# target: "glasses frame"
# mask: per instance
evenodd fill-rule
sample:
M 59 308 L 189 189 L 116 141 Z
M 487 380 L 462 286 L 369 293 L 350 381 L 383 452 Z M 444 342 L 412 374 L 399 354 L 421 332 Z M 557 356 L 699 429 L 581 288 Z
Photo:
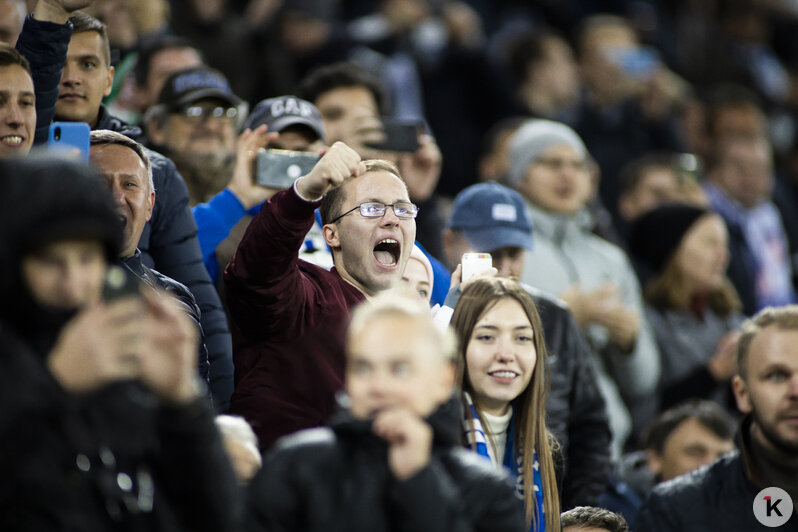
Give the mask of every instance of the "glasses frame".
M 373 219 L 382 218 L 387 211 L 388 207 L 392 208 L 396 216 L 401 219 L 414 219 L 417 217 L 419 210 L 418 206 L 409 201 L 400 201 L 393 204 L 386 204 L 379 202 L 369 201 L 371 202 L 364 202 L 354 207 L 343 213 L 329 223 L 335 223 L 347 215 L 359 209 L 361 215 L 365 218 Z M 404 204 L 410 205 L 416 211 L 410 216 L 403 216 L 398 213 L 395 208 L 396 205 L 401 205 Z M 364 212 L 365 206 L 383 206 L 376 208 L 381 209 L 381 213 L 377 215 L 369 215 Z

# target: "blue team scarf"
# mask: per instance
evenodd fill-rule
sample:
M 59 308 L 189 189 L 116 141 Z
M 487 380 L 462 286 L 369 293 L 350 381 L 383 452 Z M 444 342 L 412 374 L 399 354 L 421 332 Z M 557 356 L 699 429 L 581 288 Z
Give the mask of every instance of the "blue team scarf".
M 489 443 L 470 395 L 465 391 L 463 394 L 466 404 L 463 423 L 466 441 L 469 447 L 475 446 L 477 454 L 493 461 L 488 451 Z M 522 466 L 523 462 L 522 454 L 514 452 L 514 419 L 511 418 L 504 458 L 504 466 L 512 475 L 515 481 L 515 496 L 523 502 L 524 493 L 523 472 Z M 543 510 L 543 495 L 539 461 L 535 450 L 533 457 L 533 475 L 534 489 L 536 496 L 537 512 L 539 519 L 537 528 L 531 527 L 529 532 L 545 532 L 545 516 Z

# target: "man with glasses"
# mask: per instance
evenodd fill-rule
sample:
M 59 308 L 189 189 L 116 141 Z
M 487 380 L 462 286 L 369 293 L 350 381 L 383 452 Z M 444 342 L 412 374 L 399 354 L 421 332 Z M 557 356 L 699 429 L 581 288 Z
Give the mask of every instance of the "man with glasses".
M 343 334 L 351 307 L 399 282 L 415 241 L 417 207 L 410 202 L 407 189 L 396 167 L 383 160 L 362 161 L 356 151 L 339 141 L 328 150 L 309 174 L 298 179 L 290 189 L 279 192 L 266 202 L 250 224 L 236 252 L 225 271 L 225 287 L 234 341 L 235 385 L 230 412 L 247 418 L 265 448 L 280 436 L 322 424 L 333 411 L 335 394 L 343 385 L 344 361 Z M 305 236 L 315 220 L 314 210 L 320 206 L 324 239 L 331 250 L 335 267 L 330 271 L 297 258 Z
M 242 100 L 234 94 L 227 79 L 221 73 L 206 66 L 199 66 L 177 71 L 168 77 L 160 93 L 157 104 L 148 111 L 145 121 L 151 143 L 173 160 L 188 186 L 191 206 L 207 201 L 226 186 L 231 179 L 235 160 L 236 126 Z

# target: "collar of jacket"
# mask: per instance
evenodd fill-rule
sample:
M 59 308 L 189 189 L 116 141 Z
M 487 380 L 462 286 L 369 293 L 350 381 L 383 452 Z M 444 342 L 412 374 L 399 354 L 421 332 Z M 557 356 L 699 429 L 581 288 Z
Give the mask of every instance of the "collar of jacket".
M 139 249 L 137 248 L 132 256 L 125 258 L 119 259 L 119 265 L 127 269 L 146 283 L 152 287 L 156 287 L 155 279 L 153 279 L 148 268 L 142 263 L 142 255 Z
M 533 227 L 533 235 L 538 234 L 548 239 L 555 240 L 564 240 L 567 236 L 580 234 L 591 230 L 594 223 L 591 215 L 585 207 L 573 215 L 557 214 L 543 210 L 529 202 L 527 203 Z
M 433 441 L 435 446 L 456 446 L 460 444 L 460 420 L 462 416 L 462 407 L 456 397 L 451 398 L 440 406 L 424 420 L 433 428 Z M 330 426 L 337 436 L 343 438 L 350 438 L 354 437 L 361 438 L 373 435 L 377 439 L 372 430 L 372 420 L 355 418 L 348 410 L 341 410 L 330 420 Z
M 101 104 L 98 114 L 97 122 L 93 129 L 97 130 L 101 129 L 105 129 L 117 132 L 125 135 L 142 144 L 144 135 L 142 129 L 137 126 L 130 125 L 117 117 L 111 115 L 105 106 Z

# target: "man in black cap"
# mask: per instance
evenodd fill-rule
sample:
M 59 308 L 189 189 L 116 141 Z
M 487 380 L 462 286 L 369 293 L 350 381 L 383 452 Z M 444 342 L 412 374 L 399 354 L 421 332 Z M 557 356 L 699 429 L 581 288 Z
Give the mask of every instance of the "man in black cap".
M 591 362 L 592 352 L 570 312 L 561 301 L 533 287 L 524 285 L 534 300 L 540 314 L 550 358 L 551 383 L 546 408 L 549 428 L 561 444 L 565 465 L 562 484 L 562 509 L 583 505 L 595 505 L 609 475 L 609 451 L 610 435 L 604 401 L 598 388 L 596 373 Z M 464 252 L 490 253 L 499 276 L 518 279 L 524 267 L 525 250 L 533 247 L 532 225 L 523 197 L 513 190 L 493 182 L 472 185 L 460 192 L 455 199 L 443 241 L 448 262 L 455 267 Z M 454 290 L 447 299 L 447 306 L 454 307 L 453 297 L 460 295 Z
M 206 66 L 200 66 L 177 71 L 168 77 L 160 93 L 157 104 L 148 111 L 145 122 L 152 145 L 173 159 L 188 187 L 191 205 L 205 201 L 224 188 L 231 179 L 235 157 L 237 121 L 242 100 L 234 94 L 227 79 L 221 73 Z
M 221 274 L 238 246 L 249 223 L 265 201 L 274 195 L 279 189 L 256 184 L 254 178 L 257 151 L 262 148 L 297 151 L 317 154 L 324 146 L 325 133 L 320 112 L 312 103 L 289 95 L 264 100 L 258 103 L 246 121 L 245 130 L 238 142 L 235 166 L 230 184 L 206 203 L 195 206 L 193 210 L 199 229 L 198 235 L 206 268 L 217 287 L 221 291 Z M 332 257 L 321 233 L 320 224 L 315 223 L 305 239 L 300 254 L 300 258 L 328 269 L 332 267 Z

